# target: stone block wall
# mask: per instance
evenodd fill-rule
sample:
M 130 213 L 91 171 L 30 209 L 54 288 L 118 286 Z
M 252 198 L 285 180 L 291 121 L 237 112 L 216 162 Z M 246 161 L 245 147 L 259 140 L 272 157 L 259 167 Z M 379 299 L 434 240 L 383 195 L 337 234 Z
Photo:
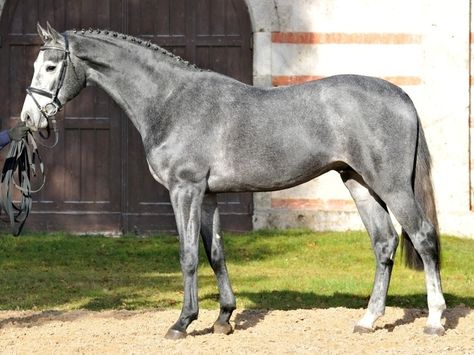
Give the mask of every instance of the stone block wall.
M 433 175 L 441 229 L 445 233 L 474 237 L 474 161 L 472 156 L 474 125 L 471 115 L 471 69 L 474 57 L 471 50 L 471 0 L 461 0 L 454 2 L 434 2 L 427 0 L 402 0 L 395 2 L 387 0 L 247 0 L 254 28 L 254 85 L 271 86 L 287 85 L 341 73 L 353 73 L 381 77 L 402 87 L 414 101 L 422 121 L 433 158 Z M 332 172 L 298 187 L 276 192 L 255 194 L 254 228 L 269 227 L 309 227 L 316 230 L 342 230 L 363 228 L 355 207 L 337 173 Z

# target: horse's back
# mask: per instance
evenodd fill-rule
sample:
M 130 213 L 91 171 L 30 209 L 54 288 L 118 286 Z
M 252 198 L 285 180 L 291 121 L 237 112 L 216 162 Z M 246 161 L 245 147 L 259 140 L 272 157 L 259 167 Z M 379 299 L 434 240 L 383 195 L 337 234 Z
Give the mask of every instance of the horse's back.
M 172 107 L 174 116 L 186 116 L 169 143 L 174 149 L 176 156 L 202 162 L 202 166 L 209 165 L 208 186 L 214 191 L 274 190 L 293 186 L 313 178 L 329 170 L 349 166 L 356 170 L 370 172 L 382 168 L 386 163 L 408 155 L 416 142 L 416 112 L 408 96 L 399 88 L 383 80 L 363 76 L 341 75 L 293 86 L 274 88 L 258 88 L 242 84 L 230 79 L 210 75 L 206 77 L 205 90 L 194 91 L 194 102 L 201 104 L 186 113 L 178 102 Z M 396 162 L 411 169 L 413 160 Z M 399 144 L 399 136 L 412 144 Z M 183 131 L 189 132 L 189 137 L 183 135 Z M 400 148 L 408 151 L 400 153 Z
M 397 158 L 409 155 L 415 146 L 417 118 L 416 113 L 409 97 L 399 88 L 383 80 L 362 76 L 342 75 L 290 87 L 268 89 L 252 89 L 247 97 L 243 96 L 241 100 L 246 106 L 241 111 L 222 119 L 230 120 L 229 128 L 221 138 L 221 150 L 227 159 L 217 162 L 215 170 L 240 181 L 234 181 L 244 188 L 267 189 L 276 189 L 295 185 L 315 177 L 331 169 L 338 169 L 346 165 L 362 171 L 374 171 Z M 397 162 L 409 169 L 413 160 Z M 400 144 L 400 139 L 410 142 L 414 144 Z M 404 149 L 408 152 L 399 152 Z

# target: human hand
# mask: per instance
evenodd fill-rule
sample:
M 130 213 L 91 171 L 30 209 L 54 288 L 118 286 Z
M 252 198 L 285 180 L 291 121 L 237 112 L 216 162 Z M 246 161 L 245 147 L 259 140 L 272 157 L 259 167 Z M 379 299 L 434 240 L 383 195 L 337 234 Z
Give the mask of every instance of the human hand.
M 29 128 L 22 122 L 21 121 L 18 125 L 8 130 L 8 134 L 11 140 L 19 141 L 26 136 L 26 135 L 29 130 Z

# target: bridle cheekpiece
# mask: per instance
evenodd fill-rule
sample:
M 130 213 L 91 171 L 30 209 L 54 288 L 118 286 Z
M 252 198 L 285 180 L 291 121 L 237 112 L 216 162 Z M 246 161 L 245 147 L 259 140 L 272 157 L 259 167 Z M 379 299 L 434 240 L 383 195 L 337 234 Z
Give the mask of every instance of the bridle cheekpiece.
M 48 120 L 56 115 L 60 111 L 63 106 L 58 97 L 60 89 L 62 88 L 64 81 L 70 53 L 69 50 L 69 45 L 67 36 L 64 34 L 65 47 L 63 48 L 59 46 L 43 46 L 39 49 L 42 51 L 49 50 L 56 50 L 61 51 L 64 53 L 61 66 L 61 70 L 59 75 L 59 80 L 54 91 L 52 92 L 32 87 L 31 86 L 26 89 L 27 94 L 31 97 L 38 108 L 44 117 Z M 51 101 L 43 106 L 42 107 L 32 94 L 36 94 L 50 98 L 51 98 Z

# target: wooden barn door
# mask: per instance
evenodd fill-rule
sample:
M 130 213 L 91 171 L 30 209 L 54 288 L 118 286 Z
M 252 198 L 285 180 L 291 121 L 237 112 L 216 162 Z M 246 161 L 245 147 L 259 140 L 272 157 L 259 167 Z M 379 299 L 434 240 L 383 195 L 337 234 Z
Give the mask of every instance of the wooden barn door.
M 108 232 L 143 233 L 159 231 L 175 231 L 175 222 L 167 191 L 152 179 L 145 162 L 142 144 L 135 129 L 111 99 L 98 88 L 87 88 L 59 114 L 60 142 L 53 150 L 42 149 L 42 155 L 46 165 L 48 177 L 46 188 L 34 197 L 33 212 L 25 227 L 30 230 L 65 230 L 77 232 Z M 27 87 L 32 77 L 33 63 L 41 44 L 36 33 L 36 22 L 49 22 L 60 31 L 75 28 L 105 28 L 146 38 L 201 66 L 232 76 L 246 83 L 251 83 L 252 63 L 250 44 L 250 22 L 243 0 L 127 0 L 67 0 L 63 1 L 45 0 L 7 0 L 1 21 L 0 76 L 3 83 L 0 88 L 3 104 L 0 108 L 1 129 L 15 125 L 19 116 Z M 224 228 L 228 230 L 247 230 L 251 228 L 252 194 L 227 194 L 219 200 Z M 1 152 L 1 164 L 8 148 Z

